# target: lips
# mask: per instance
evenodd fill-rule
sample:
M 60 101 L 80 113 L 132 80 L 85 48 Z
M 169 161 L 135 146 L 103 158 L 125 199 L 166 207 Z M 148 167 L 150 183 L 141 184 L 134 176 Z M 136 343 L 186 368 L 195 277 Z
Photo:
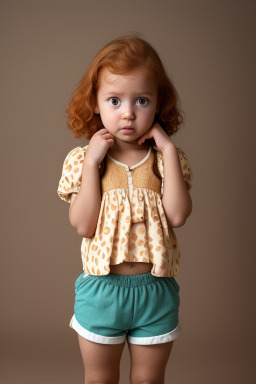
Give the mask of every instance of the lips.
M 130 127 L 123 127 L 122 130 L 123 133 L 126 134 L 131 134 L 136 130 L 134 128 Z

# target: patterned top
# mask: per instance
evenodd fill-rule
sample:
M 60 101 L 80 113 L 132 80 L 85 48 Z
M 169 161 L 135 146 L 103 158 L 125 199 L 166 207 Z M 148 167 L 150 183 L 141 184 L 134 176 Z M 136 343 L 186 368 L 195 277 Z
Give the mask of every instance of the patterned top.
M 130 168 L 126 165 L 114 159 L 107 152 L 106 163 L 106 169 L 101 179 L 102 198 L 98 221 L 94 237 L 82 239 L 81 253 L 84 275 L 106 275 L 110 273 L 110 265 L 121 264 L 123 261 L 153 263 L 151 274 L 158 277 L 176 276 L 178 272 L 180 263 L 180 252 L 175 233 L 168 225 L 164 211 L 161 198 L 163 194 L 164 172 L 163 155 L 156 147 L 150 147 L 148 153 L 144 159 Z M 57 193 L 62 200 L 70 203 L 72 193 L 78 193 L 81 183 L 83 162 L 88 145 L 72 149 L 67 155 L 64 161 L 61 177 L 58 186 Z M 189 191 L 192 186 L 192 172 L 185 154 L 180 148 L 176 148 L 181 164 L 184 179 Z M 154 158 L 155 154 L 157 158 L 157 164 L 161 177 L 161 181 L 153 170 Z

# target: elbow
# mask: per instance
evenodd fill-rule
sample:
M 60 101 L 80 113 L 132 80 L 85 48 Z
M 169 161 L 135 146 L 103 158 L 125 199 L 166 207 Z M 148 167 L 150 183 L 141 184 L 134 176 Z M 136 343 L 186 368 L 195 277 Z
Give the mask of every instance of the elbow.
M 72 216 L 70 212 L 69 217 L 70 223 L 73 228 L 75 229 L 78 234 L 79 235 L 86 238 L 90 238 L 93 237 L 95 230 L 93 233 L 92 230 L 89 228 L 85 228 L 84 226 L 80 226 L 79 224 L 74 221 Z
M 189 216 L 191 215 L 192 211 L 192 200 L 191 203 L 187 209 L 183 214 L 178 215 L 174 218 L 171 220 L 170 227 L 176 228 L 181 227 L 185 224 Z
M 87 238 L 92 238 L 94 236 L 95 232 L 94 230 L 93 232 L 88 230 L 89 229 L 80 228 L 76 228 L 77 233 L 82 237 Z
M 72 227 L 76 230 L 77 234 L 81 236 L 81 237 L 88 238 L 92 238 L 94 234 L 95 231 L 91 232 L 93 231 L 89 228 L 85 228 L 72 221 L 70 217 L 70 222 Z
M 173 219 L 172 219 L 170 223 L 169 221 L 169 225 L 171 228 L 175 228 L 182 227 L 185 223 L 187 219 L 187 217 L 177 217 Z
M 85 231 L 81 228 L 76 228 L 76 230 L 79 236 L 80 235 L 82 237 L 88 238 L 86 237 L 88 237 L 86 231 Z
M 185 224 L 188 217 L 189 216 L 177 216 L 168 223 L 170 227 L 175 228 L 181 227 Z
M 178 217 L 172 221 L 172 223 L 171 227 L 176 228 L 182 227 L 186 222 L 187 218 L 188 217 Z
M 70 214 L 70 217 L 69 217 L 71 225 L 76 231 L 79 235 L 85 238 L 91 238 L 95 235 L 96 227 L 85 227 L 84 225 L 82 226 L 76 222 L 73 221 Z
M 85 238 L 93 238 L 95 234 L 96 228 L 91 228 L 79 227 L 79 225 L 76 229 L 77 233 L 81 236 Z
M 191 215 L 193 206 L 192 205 L 192 199 L 189 193 L 189 197 L 186 208 L 182 216 L 177 219 L 178 228 L 179 227 L 183 226 L 186 222 L 187 218 Z

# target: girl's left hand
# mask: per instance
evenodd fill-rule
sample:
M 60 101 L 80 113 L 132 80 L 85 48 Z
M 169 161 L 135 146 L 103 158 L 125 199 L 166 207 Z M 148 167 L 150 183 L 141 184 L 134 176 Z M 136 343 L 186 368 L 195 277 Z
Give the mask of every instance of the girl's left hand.
M 167 147 L 169 147 L 173 145 L 175 146 L 173 142 L 170 138 L 158 123 L 154 123 L 148 131 L 138 139 L 138 144 L 141 145 L 146 139 L 150 139 L 153 138 L 155 142 L 157 147 L 161 152 L 165 151 Z

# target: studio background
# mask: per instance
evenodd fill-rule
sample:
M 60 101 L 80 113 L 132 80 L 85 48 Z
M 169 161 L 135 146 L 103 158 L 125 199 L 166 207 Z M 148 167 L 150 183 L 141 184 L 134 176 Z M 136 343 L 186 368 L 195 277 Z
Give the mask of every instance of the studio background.
M 255 82 L 255 17 L 256 1 L 229 0 L 121 1 L 61 1 L 3 0 L 0 4 L 1 73 L 1 261 L 1 384 L 83 383 L 84 372 L 76 334 L 69 326 L 74 304 L 74 282 L 83 271 L 80 253 L 81 238 L 71 226 L 68 217 L 69 205 L 58 198 L 57 188 L 65 155 L 74 147 L 87 145 L 86 139 L 75 139 L 66 126 L 65 107 L 77 83 L 98 50 L 113 38 L 134 33 L 151 43 L 159 54 L 178 91 L 186 118 L 185 125 L 172 139 L 187 155 L 194 175 L 192 188 L 193 212 L 183 227 L 175 229 L 181 249 L 181 269 L 176 279 L 181 288 L 180 321 L 183 333 L 175 342 L 166 370 L 166 382 L 179 384 L 248 383 L 253 381 L 255 356 L 255 193 Z M 126 343 L 121 362 L 121 384 L 129 383 L 130 359 Z

